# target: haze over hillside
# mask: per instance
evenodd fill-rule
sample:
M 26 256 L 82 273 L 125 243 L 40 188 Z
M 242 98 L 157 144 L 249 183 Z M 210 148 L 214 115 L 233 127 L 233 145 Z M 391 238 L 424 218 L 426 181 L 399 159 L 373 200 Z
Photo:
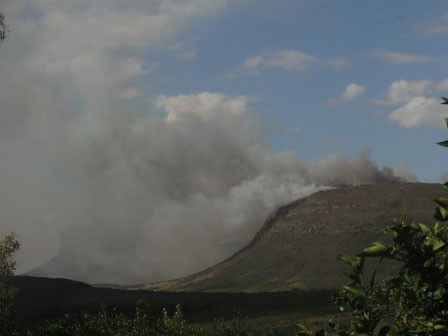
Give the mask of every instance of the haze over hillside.
M 0 236 L 16 231 L 22 245 L 17 257 L 19 273 L 37 269 L 38 274 L 53 277 L 62 276 L 85 281 L 128 283 L 184 276 L 214 265 L 235 251 L 238 242 L 250 240 L 273 209 L 338 184 L 360 185 L 402 180 L 436 181 L 448 163 L 433 144 L 438 140 L 437 127 L 443 127 L 446 110 L 435 98 L 447 90 L 447 81 L 438 70 L 445 60 L 439 36 L 429 34 L 415 40 L 415 29 L 446 24 L 441 4 L 435 7 L 414 0 L 411 7 L 385 0 L 352 3 L 350 14 L 336 1 L 134 0 L 130 1 L 78 0 L 4 0 L 0 5 L 12 32 L 0 47 Z
M 278 291 L 294 289 L 335 289 L 347 281 L 342 272 L 343 264 L 337 260 L 337 255 L 344 254 L 355 255 L 374 241 L 384 240 L 381 230 L 390 223 L 394 217 L 400 219 L 404 211 L 409 220 L 431 223 L 435 207 L 433 199 L 445 194 L 440 184 L 404 183 L 394 183 L 345 187 L 319 192 L 307 198 L 293 202 L 279 209 L 270 216 L 250 244 L 223 262 L 206 270 L 190 276 L 157 284 L 137 287 L 165 291 L 216 291 L 231 292 Z M 384 274 L 391 266 L 382 264 L 378 267 Z
M 334 154 L 309 163 L 300 162 L 292 153 L 273 154 L 261 144 L 255 132 L 252 140 L 243 140 L 253 131 L 240 123 L 242 118 L 230 116 L 229 133 L 223 134 L 221 140 L 206 141 L 201 150 L 207 152 L 200 162 L 195 146 L 184 148 L 186 141 L 170 143 L 166 153 L 158 152 L 161 156 L 153 159 L 154 152 L 146 159 L 147 152 L 143 151 L 153 142 L 141 133 L 122 135 L 139 142 L 140 146 L 131 146 L 127 152 L 122 152 L 125 170 L 117 173 L 115 182 L 106 178 L 103 187 L 112 192 L 103 196 L 98 188 L 94 201 L 91 195 L 79 204 L 89 205 L 90 211 L 75 214 L 71 221 L 80 216 L 90 224 L 69 226 L 61 232 L 59 250 L 52 259 L 26 274 L 50 277 L 63 277 L 93 283 L 108 283 L 131 284 L 170 279 L 199 271 L 216 263 L 235 252 L 239 245 L 231 242 L 249 241 L 257 231 L 269 213 L 277 207 L 334 185 L 345 184 L 386 183 L 400 180 L 389 167 L 380 169 L 371 159 L 369 151 L 363 151 L 351 160 L 342 154 Z M 218 114 L 210 120 L 199 121 L 193 115 L 189 121 L 189 111 L 184 119 L 176 121 L 176 125 L 164 124 L 168 136 L 179 137 L 178 127 L 193 127 L 197 133 L 209 133 L 200 126 L 215 128 L 222 122 Z M 139 162 L 137 166 L 128 156 L 134 149 Z M 227 156 L 216 159 L 215 153 L 225 151 Z M 235 143 L 232 134 L 241 139 L 242 147 Z M 168 154 L 180 150 L 185 154 L 179 156 Z M 99 206 L 93 209 L 87 200 Z M 60 215 L 49 219 L 55 222 Z M 222 246 L 229 246 L 223 253 Z M 112 167 L 119 163 L 111 161 Z M 93 219 L 87 220 L 89 214 Z

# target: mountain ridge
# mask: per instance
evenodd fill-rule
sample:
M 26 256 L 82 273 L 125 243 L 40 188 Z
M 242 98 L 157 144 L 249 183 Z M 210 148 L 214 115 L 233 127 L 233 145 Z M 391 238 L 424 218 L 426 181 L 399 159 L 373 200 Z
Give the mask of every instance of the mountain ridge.
M 134 286 L 130 288 L 170 291 L 240 292 L 279 291 L 297 289 L 310 290 L 335 289 L 346 281 L 342 273 L 343 266 L 337 259 L 338 254 L 356 254 L 376 240 L 385 240 L 381 232 L 394 218 L 400 219 L 404 211 L 409 221 L 433 222 L 434 198 L 442 196 L 444 192 L 440 184 L 408 183 L 392 183 L 373 185 L 348 186 L 322 191 L 279 208 L 269 216 L 249 244 L 222 262 L 205 270 L 186 277 L 153 284 Z M 380 273 L 386 273 L 392 269 L 392 265 L 380 264 Z

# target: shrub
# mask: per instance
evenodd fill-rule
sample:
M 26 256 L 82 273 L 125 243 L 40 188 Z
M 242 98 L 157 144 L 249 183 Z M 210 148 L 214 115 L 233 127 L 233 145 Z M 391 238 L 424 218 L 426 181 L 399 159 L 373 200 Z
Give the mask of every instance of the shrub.
M 335 301 L 339 306 L 341 311 L 349 311 L 352 315 L 351 321 L 347 324 L 330 322 L 328 330 L 319 330 L 314 332 L 302 325 L 300 335 L 328 335 L 334 334 L 342 336 L 357 335 L 388 335 L 448 335 L 448 226 L 437 223 L 431 226 L 419 223 L 412 223 L 408 224 L 404 216 L 401 220 L 396 220 L 383 232 L 393 241 L 389 244 L 377 242 L 354 257 L 346 256 L 341 256 L 340 260 L 351 267 L 351 271 L 346 274 L 351 282 L 347 285 L 342 287 L 335 297 Z M 400 267 L 399 271 L 377 282 L 375 278 L 375 273 L 367 280 L 364 274 L 365 258 L 375 258 L 381 260 L 392 260 L 398 263 Z M 438 198 L 434 201 L 438 204 L 434 218 L 445 223 L 448 219 L 448 198 Z M 443 146 L 448 147 L 448 140 L 438 143 Z M 443 104 L 448 104 L 448 99 L 443 97 Z M 444 187 L 448 192 L 448 183 L 444 183 Z
M 16 268 L 16 263 L 13 258 L 14 253 L 18 250 L 20 246 L 16 238 L 15 234 L 12 233 L 5 236 L 4 240 L 0 241 L 0 335 L 7 335 L 11 336 L 18 335 L 18 317 L 17 317 L 15 301 L 18 290 L 5 284 L 3 280 L 4 277 L 13 275 Z
M 435 223 L 432 227 L 419 223 L 407 224 L 405 218 L 398 221 L 396 220 L 383 232 L 393 240 L 390 244 L 375 242 L 372 247 L 367 248 L 356 257 L 341 256 L 340 260 L 351 267 L 351 271 L 346 274 L 351 281 L 348 285 L 343 286 L 335 296 L 335 301 L 339 306 L 341 311 L 352 312 L 352 321 L 347 325 L 331 323 L 328 331 L 320 330 L 315 335 L 335 334 L 343 336 L 356 335 L 448 335 L 448 226 Z M 368 280 L 364 275 L 365 258 L 372 258 L 393 260 L 400 264 L 399 271 L 378 282 L 375 278 L 375 272 Z M 312 331 L 302 326 L 301 335 L 313 335 Z
M 104 306 L 99 313 L 94 314 L 86 313 L 79 315 L 67 315 L 63 318 L 55 321 L 47 321 L 35 331 L 28 334 L 31 336 L 205 336 L 209 335 L 220 336 L 246 336 L 251 335 L 245 319 L 236 318 L 229 323 L 222 321 L 216 321 L 210 329 L 195 326 L 187 322 L 182 313 L 180 306 L 176 306 L 175 310 L 171 316 L 166 309 L 162 309 L 162 316 L 158 319 L 154 319 L 147 314 L 143 303 L 138 301 L 134 317 L 128 317 L 123 314 L 117 312 L 115 309 L 109 310 Z

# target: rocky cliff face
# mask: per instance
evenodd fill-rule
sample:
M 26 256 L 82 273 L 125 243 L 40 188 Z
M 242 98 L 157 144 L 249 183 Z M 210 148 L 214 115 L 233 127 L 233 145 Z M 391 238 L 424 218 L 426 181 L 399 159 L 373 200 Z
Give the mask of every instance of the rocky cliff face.
M 376 240 L 385 240 L 381 232 L 394 218 L 400 219 L 404 213 L 409 221 L 432 223 L 435 205 L 433 199 L 444 194 L 442 187 L 438 184 L 404 183 L 387 184 L 342 187 L 317 193 L 307 198 L 296 201 L 279 209 L 268 218 L 251 243 L 227 260 L 202 272 L 184 278 L 147 286 L 152 289 L 182 291 L 272 291 L 297 289 L 334 289 L 346 282 L 342 272 L 343 265 L 337 260 L 337 255 L 342 254 L 355 255 Z M 381 264 L 376 266 L 384 273 L 391 269 L 391 265 Z

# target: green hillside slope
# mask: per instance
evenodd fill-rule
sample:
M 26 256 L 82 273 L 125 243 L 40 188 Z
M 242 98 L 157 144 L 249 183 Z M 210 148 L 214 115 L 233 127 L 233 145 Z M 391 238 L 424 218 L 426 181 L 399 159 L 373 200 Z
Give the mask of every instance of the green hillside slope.
M 301 200 L 296 201 L 277 210 L 264 224 L 251 243 L 228 259 L 204 271 L 179 279 L 153 284 L 133 287 L 136 288 L 169 291 L 201 291 L 236 292 L 279 291 L 295 289 L 335 289 L 346 281 L 341 271 L 343 266 L 337 259 L 338 254 L 356 254 L 372 242 L 383 238 L 381 231 L 394 217 L 400 218 L 405 210 L 408 219 L 423 222 L 433 222 L 434 198 L 443 195 L 443 190 L 439 184 L 404 183 L 402 184 L 386 184 L 346 187 L 320 192 Z M 392 265 L 381 265 L 384 274 Z

